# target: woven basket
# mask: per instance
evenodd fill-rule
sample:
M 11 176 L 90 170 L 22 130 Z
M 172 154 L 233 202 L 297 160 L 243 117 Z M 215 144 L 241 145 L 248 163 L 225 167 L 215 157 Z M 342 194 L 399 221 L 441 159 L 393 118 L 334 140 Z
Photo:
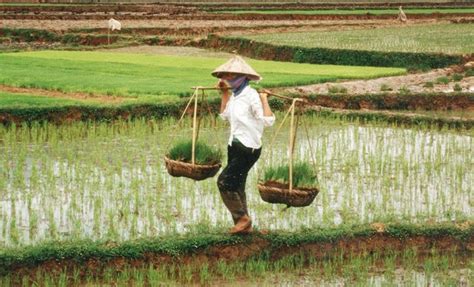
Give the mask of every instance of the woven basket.
M 168 173 L 172 176 L 177 177 L 181 177 L 181 176 L 189 178 L 196 180 L 203 180 L 215 176 L 221 167 L 221 163 L 216 164 L 212 165 L 203 165 L 193 164 L 185 162 L 173 160 L 165 156 L 165 162 Z
M 261 197 L 265 202 L 272 203 L 276 203 L 285 204 L 289 207 L 302 207 L 310 205 L 314 200 L 319 191 L 317 188 L 307 188 L 293 187 L 292 191 L 290 192 L 288 184 L 284 184 L 277 182 L 272 181 L 268 181 L 264 183 L 259 183 L 257 186 Z

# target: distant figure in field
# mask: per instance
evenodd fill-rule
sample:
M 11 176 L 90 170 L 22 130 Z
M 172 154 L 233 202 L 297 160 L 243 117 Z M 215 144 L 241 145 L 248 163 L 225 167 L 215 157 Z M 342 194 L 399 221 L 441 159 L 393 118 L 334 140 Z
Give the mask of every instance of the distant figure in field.
M 109 46 L 110 44 L 110 32 L 116 30 L 120 31 L 121 29 L 121 23 L 118 21 L 112 18 L 110 18 L 108 22 L 108 26 L 107 41 Z
M 118 21 L 112 18 L 108 21 L 108 26 L 109 30 L 113 31 L 116 30 L 121 30 L 121 23 Z
M 402 22 L 405 23 L 407 21 L 407 17 L 405 13 L 403 12 L 402 7 L 403 6 L 399 6 L 399 12 L 398 17 L 397 19 Z

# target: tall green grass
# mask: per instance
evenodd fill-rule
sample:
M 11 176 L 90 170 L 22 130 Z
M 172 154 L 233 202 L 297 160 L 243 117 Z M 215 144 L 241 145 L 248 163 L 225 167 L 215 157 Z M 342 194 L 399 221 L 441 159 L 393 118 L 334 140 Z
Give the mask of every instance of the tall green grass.
M 222 153 L 220 149 L 212 147 L 201 141 L 197 141 L 195 148 L 195 162 L 198 164 L 216 164 L 222 162 Z M 185 140 L 177 143 L 169 150 L 168 156 L 170 159 L 187 162 L 192 162 L 192 140 Z
M 293 186 L 298 187 L 314 187 L 318 185 L 317 177 L 311 166 L 305 162 L 300 162 L 293 165 Z M 264 181 L 275 181 L 287 184 L 289 184 L 289 165 L 282 165 L 275 167 L 271 167 L 265 170 L 264 175 Z

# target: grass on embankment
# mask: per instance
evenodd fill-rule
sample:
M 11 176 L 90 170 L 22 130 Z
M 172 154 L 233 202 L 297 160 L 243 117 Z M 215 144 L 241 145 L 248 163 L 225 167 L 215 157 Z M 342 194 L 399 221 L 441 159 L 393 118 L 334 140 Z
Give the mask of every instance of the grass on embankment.
M 289 248 L 301 245 L 315 243 L 331 243 L 337 250 L 338 240 L 354 240 L 359 239 L 363 241 L 373 236 L 379 235 L 394 239 L 399 242 L 398 246 L 374 246 L 363 244 L 367 250 L 395 250 L 404 246 L 403 242 L 408 242 L 411 237 L 424 237 L 435 244 L 436 240 L 447 236 L 454 241 L 455 250 L 462 251 L 472 240 L 474 229 L 473 225 L 465 225 L 462 229 L 453 223 L 430 225 L 394 224 L 365 226 L 341 226 L 330 229 L 319 229 L 288 233 L 284 232 L 277 232 L 264 235 L 258 233 L 248 236 L 231 236 L 221 230 L 198 230 L 186 235 L 171 235 L 166 237 L 148 238 L 120 243 L 86 240 L 80 240 L 64 242 L 46 242 L 38 245 L 0 250 L 0 275 L 5 275 L 19 268 L 26 267 L 30 268 L 52 261 L 70 261 L 80 266 L 89 260 L 96 260 L 102 267 L 115 258 L 122 258 L 129 260 L 150 258 L 152 254 L 175 257 L 187 256 L 219 246 L 246 245 L 254 243 L 262 246 L 253 251 L 254 255 L 267 252 L 268 256 L 282 248 Z M 250 255 L 237 253 L 235 260 L 242 259 Z M 208 253 L 215 256 L 227 256 L 216 251 Z M 449 249 L 454 246 L 444 246 Z M 376 230 L 383 227 L 383 231 Z
M 149 101 L 160 101 L 164 96 L 187 95 L 191 93 L 190 86 L 210 86 L 216 84 L 216 79 L 210 75 L 212 70 L 228 59 L 181 56 L 159 56 L 116 53 L 93 52 L 51 51 L 12 53 L 0 54 L 0 84 L 24 87 L 33 87 L 71 92 L 75 91 L 96 94 L 105 94 L 109 95 L 150 97 Z M 249 60 L 250 65 L 265 78 L 257 87 L 291 86 L 351 78 L 356 79 L 376 78 L 384 76 L 405 74 L 406 70 L 399 68 L 385 68 L 302 64 L 283 62 Z
M 379 15 L 397 15 L 400 11 L 396 9 L 335 9 L 333 10 L 329 9 L 295 10 L 233 10 L 215 11 L 215 13 L 247 14 L 285 14 L 308 15 L 362 15 L 366 14 Z M 450 13 L 474 13 L 474 8 L 435 8 L 425 9 L 419 8 L 421 9 L 403 9 L 407 15 L 412 14 L 428 14 L 439 13 L 443 14 Z
M 474 24 L 424 24 L 422 25 L 414 25 L 402 27 L 394 27 L 371 29 L 358 29 L 335 31 L 319 31 L 291 33 L 281 33 L 256 35 L 243 37 L 257 41 L 272 44 L 294 46 L 308 48 L 318 48 L 341 49 L 374 51 L 397 52 L 408 52 L 412 53 L 421 52 L 429 52 L 453 54 L 474 53 Z
M 420 286 L 428 285 L 439 286 L 465 286 L 470 279 L 464 275 L 469 269 L 470 259 L 469 255 L 439 252 L 435 249 L 426 254 L 415 249 L 408 248 L 403 251 L 385 254 L 377 252 L 353 255 L 349 257 L 342 251 L 330 258 L 319 258 L 311 256 L 304 252 L 287 255 L 271 261 L 265 254 L 253 257 L 246 260 L 228 261 L 221 260 L 214 264 L 201 261 L 197 258 L 183 264 L 177 262 L 157 266 L 152 263 L 138 267 L 132 263 L 126 263 L 119 266 L 108 266 L 94 274 L 88 273 L 81 276 L 79 268 L 64 268 L 60 270 L 52 270 L 46 266 L 28 274 L 9 274 L 0 278 L 0 286 L 32 285 L 65 287 L 70 286 L 186 286 L 192 285 L 219 286 L 234 286 L 237 278 L 240 286 L 274 286 L 276 281 L 281 285 L 300 286 L 298 285 L 312 286 L 345 284 L 352 286 L 372 286 L 375 280 L 383 286 L 415 285 Z
M 0 94 L 0 124 L 6 125 L 39 122 L 48 122 L 61 123 L 73 121 L 110 121 L 118 119 L 150 118 L 177 117 L 181 114 L 186 104 L 187 99 L 170 99 L 172 96 L 165 96 L 160 101 L 151 102 L 152 96 L 138 99 L 128 98 L 119 104 L 98 103 L 94 100 L 78 101 L 20 94 Z M 394 123 L 402 125 L 415 126 L 421 125 L 444 128 L 471 129 L 474 124 L 474 119 L 464 116 L 460 119 L 455 119 L 443 112 L 433 111 L 425 115 L 412 110 L 408 111 L 417 115 L 405 115 L 401 113 L 391 113 L 370 111 L 352 110 L 350 109 L 360 107 L 359 101 L 372 104 L 376 108 L 402 109 L 407 107 L 407 101 L 401 101 L 393 106 L 393 101 L 384 102 L 384 98 L 379 95 L 369 95 L 357 97 L 346 103 L 348 110 L 332 111 L 330 107 L 320 111 L 308 109 L 308 113 L 316 113 L 322 117 L 337 118 L 344 121 L 371 122 L 381 122 Z M 442 102 L 448 105 L 456 105 L 456 98 L 461 98 L 457 102 L 462 104 L 465 98 L 462 94 L 453 96 L 430 95 L 434 102 L 449 97 L 453 98 L 454 103 Z M 274 111 L 285 110 L 285 105 L 282 101 L 275 99 L 270 99 L 270 105 Z M 220 100 L 213 97 L 208 102 L 211 109 L 217 112 Z M 415 103 L 412 108 L 425 101 L 419 101 L 419 97 L 414 98 Z M 315 105 L 320 103 L 316 100 L 311 100 Z M 420 97 L 429 100 L 429 95 Z M 323 103 L 331 105 L 327 100 Z M 464 111 L 458 111 L 464 115 Z M 430 106 L 426 103 L 425 107 Z

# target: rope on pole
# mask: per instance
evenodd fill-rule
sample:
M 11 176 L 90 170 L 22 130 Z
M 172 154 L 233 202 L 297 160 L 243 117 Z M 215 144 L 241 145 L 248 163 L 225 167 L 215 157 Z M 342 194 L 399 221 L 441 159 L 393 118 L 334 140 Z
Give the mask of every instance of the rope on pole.
M 179 119 L 173 127 L 174 128 L 179 126 L 184 118 L 185 115 L 189 107 L 194 99 L 197 95 L 197 90 L 195 90 L 195 91 L 189 100 L 181 115 Z M 169 137 L 169 139 L 166 145 L 165 146 L 165 150 L 168 150 L 171 144 L 173 138 L 174 139 L 176 137 L 176 133 L 174 133 L 172 137 Z

